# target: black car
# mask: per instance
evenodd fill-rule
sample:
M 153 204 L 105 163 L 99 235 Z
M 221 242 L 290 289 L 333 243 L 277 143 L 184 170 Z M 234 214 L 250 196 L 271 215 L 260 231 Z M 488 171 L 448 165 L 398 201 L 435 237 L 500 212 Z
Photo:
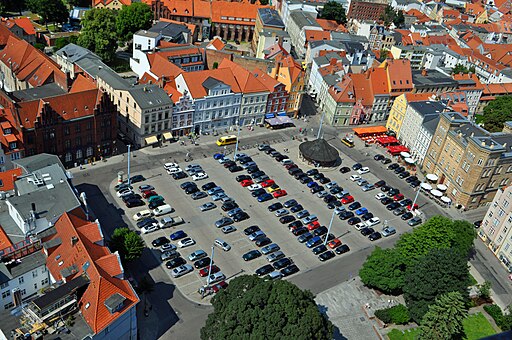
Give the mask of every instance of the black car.
M 308 232 L 308 229 L 305 227 L 300 227 L 298 228 L 293 230 L 292 233 L 295 236 L 299 236 L 303 234 Z
M 222 165 L 226 168 L 227 168 L 231 167 L 237 164 L 233 161 L 231 160 L 227 162 Z
M 186 188 L 185 191 L 186 194 L 190 195 L 199 191 L 200 191 L 198 187 L 196 186 L 190 186 Z
M 255 243 L 257 245 L 255 246 L 261 247 L 265 246 L 271 243 L 272 243 L 271 239 L 267 237 L 261 237 L 263 238 L 258 238 Z
M 370 241 L 375 241 L 381 238 L 382 238 L 382 236 L 380 232 L 375 232 L 371 234 L 368 237 Z
M 198 191 L 200 192 L 197 192 L 193 194 L 192 194 L 191 198 L 194 200 L 202 199 L 203 198 L 208 197 L 207 193 L 203 191 Z
M 399 178 L 404 179 L 410 176 L 410 173 L 407 171 L 403 171 L 405 172 L 401 172 L 398 176 Z
M 141 228 L 147 225 L 155 223 L 159 223 L 158 222 L 155 218 L 149 217 L 147 217 L 137 222 L 136 225 L 139 228 Z
M 316 186 L 310 189 L 310 192 L 313 194 L 317 193 L 321 191 L 324 191 L 324 187 L 319 185 L 320 186 Z
M 247 156 L 248 157 L 243 157 L 239 159 L 238 160 L 240 164 L 245 164 L 249 162 L 252 162 L 253 161 L 251 157 Z
M 283 258 L 278 260 L 273 263 L 273 267 L 277 270 L 282 269 L 292 264 L 292 261 L 288 258 Z
M 323 177 L 319 179 L 319 182 L 322 184 L 326 184 L 332 181 L 330 179 L 326 177 Z
M 279 156 L 283 156 L 282 155 L 280 152 L 276 151 L 270 153 L 271 157 L 275 158 Z
M 314 230 L 313 232 L 314 236 L 321 236 L 327 234 L 328 230 L 329 229 L 325 226 L 320 226 L 320 227 Z
M 399 167 L 401 166 L 397 163 L 393 163 L 389 165 L 388 168 L 390 170 L 394 170 L 398 168 Z
M 360 232 L 363 236 L 367 236 L 375 232 L 374 228 L 366 227 L 362 229 L 361 228 Z
M 265 189 L 262 188 L 258 189 L 257 189 L 250 193 L 254 197 L 258 197 L 263 194 L 266 193 Z
M 414 181 L 418 180 L 417 176 L 408 176 L 410 177 L 406 178 L 406 182 L 409 183 L 413 182 Z
M 165 202 L 161 200 L 157 200 L 159 201 L 154 201 L 148 204 L 148 208 L 151 209 L 155 209 L 157 207 L 161 206 L 165 204 Z
M 122 201 L 124 202 L 128 202 L 127 201 L 136 199 L 140 200 L 142 198 L 141 195 L 133 193 L 129 195 L 127 195 L 122 197 Z
M 286 215 L 279 218 L 279 222 L 282 224 L 288 224 L 296 220 L 296 218 L 292 215 Z
M 320 261 L 326 261 L 335 257 L 335 253 L 332 251 L 327 251 L 318 256 L 318 257 Z
M 308 177 L 307 176 L 304 172 L 299 172 L 294 175 L 295 179 L 299 180 L 304 177 Z
M 334 234 L 330 233 L 327 235 L 325 235 L 321 236 L 322 243 L 323 241 L 324 243 L 326 238 L 327 238 L 327 242 L 334 240 L 336 238 Z
M 291 176 L 295 176 L 295 174 L 304 172 L 299 168 L 291 168 L 293 169 L 289 169 L 288 172 Z
M 145 180 L 144 176 L 140 175 L 136 175 L 132 177 L 131 178 L 130 183 L 133 184 L 139 182 L 141 182 Z
M 319 255 L 321 253 L 325 252 L 327 249 L 327 247 L 323 244 L 322 244 L 318 246 L 314 248 L 313 248 L 312 252 L 314 253 L 312 254 Z
M 384 180 L 380 180 L 373 185 L 378 188 L 382 187 L 386 185 L 386 182 Z
M 245 175 L 240 175 L 236 176 L 235 180 L 238 182 L 241 182 L 245 180 L 250 180 L 251 178 L 251 176 L 247 175 L 243 174 Z
M 290 199 L 292 200 L 289 200 L 284 203 L 284 207 L 287 208 L 289 208 L 297 205 L 299 203 L 294 199 Z
M 279 202 L 272 204 L 269 206 L 268 205 L 268 210 L 271 212 L 273 212 L 279 209 L 282 209 L 283 208 L 283 204 Z
M 347 223 L 350 225 L 354 225 L 361 222 L 361 219 L 358 217 L 353 217 L 349 219 L 348 219 Z
M 392 188 L 388 191 L 387 195 L 390 197 L 394 196 L 400 193 L 400 190 L 396 188 Z
M 350 211 L 344 211 L 339 214 L 339 218 L 342 220 L 346 220 L 355 216 L 354 212 Z
M 194 267 L 197 269 L 201 269 L 209 265 L 211 261 L 212 260 L 208 257 L 204 257 L 204 258 L 198 260 L 194 262 Z
M 349 211 L 350 210 L 354 210 L 358 209 L 362 206 L 361 203 L 357 202 L 354 202 L 352 203 L 348 206 Z
M 405 207 L 412 204 L 414 202 L 410 199 L 409 198 L 405 199 L 401 201 L 400 200 L 400 205 L 403 207 Z
M 407 212 L 405 213 L 401 216 L 402 221 L 403 220 L 407 220 L 411 219 L 414 215 L 413 216 L 412 212 Z
M 379 154 L 378 154 L 374 156 L 374 160 L 379 161 L 385 158 L 383 155 Z
M 221 209 L 224 211 L 229 211 L 231 210 L 239 207 L 237 203 L 232 201 L 231 201 L 224 203 L 221 207 Z
M 388 164 L 392 162 L 391 159 L 387 158 L 384 158 L 384 159 L 380 161 L 384 164 Z
M 145 205 L 145 202 L 140 199 L 134 199 L 136 198 L 132 199 L 131 199 L 125 202 L 126 207 L 130 208 L 135 207 L 137 207 Z
M 296 213 L 303 210 L 304 209 L 302 205 L 300 204 L 299 204 L 292 206 L 290 209 L 290 210 L 292 213 Z
M 293 274 L 299 272 L 299 268 L 294 264 L 293 264 L 291 265 L 290 265 L 280 271 L 283 276 L 285 277 Z
M 380 201 L 383 205 L 387 205 L 393 202 L 393 199 L 390 197 L 385 197 L 380 200 Z
M 330 194 L 329 194 L 323 198 L 324 202 L 326 203 L 330 203 L 334 201 L 336 201 L 336 197 Z
M 244 234 L 248 236 L 249 235 L 253 234 L 255 232 L 260 230 L 260 229 L 257 225 L 253 225 L 253 226 L 248 227 L 243 230 Z
M 330 189 L 330 193 L 333 195 L 335 195 L 343 191 L 343 188 L 338 186 L 336 186 Z
M 336 254 L 340 255 L 350 251 L 350 249 L 348 245 L 344 244 L 342 244 L 342 245 L 336 248 L 335 251 Z
M 264 172 L 260 170 L 261 171 L 257 171 L 251 174 L 252 179 L 254 179 L 258 177 L 260 177 L 266 174 Z
M 235 222 L 240 222 L 250 218 L 250 217 L 247 213 L 242 211 L 234 215 L 232 218 Z
M 217 186 L 214 182 L 209 182 L 201 186 L 201 188 L 203 191 L 207 191 Z
M 228 168 L 228 170 L 232 173 L 242 171 L 243 169 L 242 167 L 237 165 L 234 165 Z
M 356 171 L 362 168 L 363 167 L 361 163 L 357 163 L 352 166 L 352 170 Z
M 172 269 L 180 266 L 186 264 L 186 260 L 181 257 L 177 257 L 171 260 L 166 262 L 166 266 L 168 269 Z
M 256 177 L 254 180 L 255 183 L 261 183 L 265 181 L 270 179 L 270 177 L 266 175 L 261 175 L 263 176 Z
M 400 204 L 398 202 L 394 202 L 389 204 L 386 206 L 386 209 L 390 211 L 394 210 L 399 207 L 400 207 Z
M 322 173 L 318 173 L 312 177 L 316 180 L 320 180 L 320 179 L 325 177 L 326 176 Z
M 395 174 L 399 174 L 403 172 L 404 170 L 405 172 L 405 168 L 400 166 L 401 167 L 399 167 L 395 169 L 394 170 Z
M 390 186 L 386 185 L 385 185 L 380 188 L 382 192 L 386 192 L 390 190 L 391 188 Z
M 255 271 L 255 274 L 258 276 L 263 276 L 268 274 L 274 271 L 274 269 L 272 265 L 270 263 L 259 268 Z
M 178 171 L 180 172 L 176 172 L 172 174 L 173 179 L 177 180 L 185 178 L 189 177 L 188 176 L 184 171 Z
M 170 240 L 167 238 L 163 236 L 152 241 L 152 246 L 155 247 L 161 247 L 162 245 L 170 243 Z
M 290 158 L 286 155 L 279 155 L 275 157 L 275 160 L 279 162 L 284 161 L 282 160 L 287 159 Z
M 348 167 L 341 167 L 339 171 L 342 173 L 346 173 L 350 172 L 350 168 Z
M 265 151 L 269 149 L 270 147 L 271 149 L 270 145 L 266 144 L 261 144 L 258 146 L 258 150 L 261 151 Z
M 335 200 L 331 202 L 327 205 L 327 208 L 332 210 L 333 209 L 342 205 L 340 201 L 336 200 Z
M 242 257 L 244 261 L 249 261 L 257 258 L 261 256 L 261 252 L 258 250 L 251 250 L 243 255 Z
M 188 181 L 186 182 L 185 182 L 181 184 L 180 183 L 180 188 L 184 190 L 188 187 L 191 186 L 197 186 L 196 183 Z
M 415 180 L 417 181 L 412 181 L 410 184 L 411 187 L 414 188 L 418 187 L 421 183 L 421 181 L 419 180 Z
M 269 146 L 270 147 L 266 148 L 266 150 L 263 151 L 267 154 L 271 154 L 269 153 L 276 151 L 275 149 Z
M 306 184 L 312 181 L 312 179 L 311 178 L 307 176 L 303 176 L 300 180 L 300 181 L 302 184 Z
M 361 219 L 364 221 L 366 221 L 374 217 L 373 213 L 369 212 L 361 216 Z
M 305 173 L 309 176 L 313 176 L 319 173 L 318 169 L 311 169 L 309 170 Z
M 257 172 L 261 170 L 257 167 L 259 166 L 254 165 L 252 166 L 251 166 L 246 169 L 248 173 L 248 174 L 252 174 Z

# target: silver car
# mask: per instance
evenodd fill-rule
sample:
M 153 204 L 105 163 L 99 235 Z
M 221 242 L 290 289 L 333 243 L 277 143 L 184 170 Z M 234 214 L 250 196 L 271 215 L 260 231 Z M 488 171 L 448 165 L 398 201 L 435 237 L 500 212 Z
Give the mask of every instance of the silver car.
M 250 235 L 249 236 L 249 240 L 252 241 L 259 237 L 263 237 L 267 235 L 263 232 L 264 231 L 259 230 L 255 232 Z
M 267 255 L 277 251 L 281 249 L 280 248 L 276 243 L 272 243 L 272 244 L 266 246 L 261 249 L 261 251 L 263 255 Z
M 177 278 L 186 274 L 193 271 L 193 267 L 192 266 L 188 264 L 185 264 L 173 269 L 171 272 L 172 277 Z
M 279 209 L 275 211 L 275 215 L 276 217 L 280 217 L 285 215 L 288 214 L 288 210 L 286 209 Z
M 179 254 L 176 250 L 170 250 L 162 252 L 161 256 L 161 261 L 166 261 L 176 257 L 180 255 Z
M 217 193 L 211 196 L 211 197 L 213 201 L 217 201 L 222 199 L 228 196 L 223 192 L 218 192 L 220 193 Z
M 211 202 L 208 202 L 204 204 L 199 207 L 202 212 L 206 211 L 211 210 L 217 207 L 215 203 Z
M 272 263 L 284 257 L 286 255 L 281 251 L 277 251 L 273 253 L 272 253 L 266 257 L 267 261 Z

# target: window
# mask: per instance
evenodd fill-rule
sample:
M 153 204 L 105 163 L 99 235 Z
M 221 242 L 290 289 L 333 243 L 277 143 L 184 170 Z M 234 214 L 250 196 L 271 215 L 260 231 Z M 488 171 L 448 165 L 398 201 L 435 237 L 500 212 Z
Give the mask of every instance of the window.
M 7 291 L 2 292 L 2 298 L 6 298 L 6 297 L 10 296 L 11 292 L 10 290 L 5 290 Z
M 86 150 L 86 157 L 89 157 L 93 155 L 93 147 L 91 147 L 89 146 Z
M 0 289 L 4 289 L 8 287 L 10 285 L 8 284 L 10 283 L 6 282 L 0 285 Z
M 48 278 L 43 279 L 45 280 L 41 280 L 41 285 L 43 286 L 47 284 L 48 284 L 49 280 L 48 282 Z
M 75 125 L 75 132 L 78 132 L 76 133 L 80 132 L 81 129 L 79 124 Z
M 32 272 L 33 278 L 36 278 L 38 275 L 37 270 L 33 270 Z
M 23 290 L 20 290 L 22 296 L 26 295 L 26 289 L 21 289 Z
M 19 284 L 23 284 L 24 282 L 24 277 L 23 276 L 19 277 L 19 278 L 18 282 L 19 280 Z
M 34 283 L 34 288 L 36 291 L 38 287 L 37 283 Z
M 12 308 L 14 306 L 13 302 L 10 302 L 4 305 L 4 309 L 7 309 L 5 310 Z
M 69 152 L 67 152 L 65 156 L 65 162 L 71 162 L 72 158 L 72 154 Z
M 71 148 L 71 141 L 69 140 L 65 140 L 65 148 L 67 149 Z
M 80 149 L 79 148 L 76 152 L 76 159 L 81 159 L 83 156 L 82 150 Z

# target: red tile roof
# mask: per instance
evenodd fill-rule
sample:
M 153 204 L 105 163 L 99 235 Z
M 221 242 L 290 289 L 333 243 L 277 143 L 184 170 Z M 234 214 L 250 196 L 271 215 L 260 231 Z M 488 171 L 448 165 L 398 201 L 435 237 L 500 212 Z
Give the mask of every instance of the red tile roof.
M 297 78 L 302 74 L 303 70 L 300 64 L 294 60 L 292 56 L 290 55 L 279 55 L 275 58 L 276 64 L 279 63 L 281 64 L 281 68 L 288 68 L 290 75 L 292 84 L 296 82 Z
M 305 30 L 306 46 L 307 44 L 307 43 L 311 41 L 322 40 L 331 40 L 331 35 L 329 31 L 306 30 Z
M 185 71 L 170 61 L 167 57 L 179 55 L 176 51 L 161 51 L 163 52 L 148 53 L 147 55 L 150 65 L 150 72 L 159 79 L 163 77 L 174 77 Z M 190 49 L 186 51 L 191 51 Z
M 259 79 L 259 80 L 271 93 L 277 90 L 278 85 L 284 85 L 266 73 L 262 70 L 257 68 L 252 71 L 253 75 Z
M 342 102 L 345 103 L 355 103 L 356 99 L 355 98 L 355 91 L 352 77 L 347 75 L 338 83 L 330 88 L 329 92 L 333 99 L 338 103 Z
M 12 37 L 19 40 L 19 38 L 17 37 L 6 27 L 4 22 L 2 20 L 0 23 L 0 46 L 5 46 L 7 43 L 9 39 L 9 37 Z
M 17 177 L 22 175 L 22 170 L 21 168 L 17 168 L 15 169 L 8 170 L 1 172 L 0 173 L 0 184 L 1 182 L 0 189 L 2 191 L 10 191 L 14 190 L 14 183 Z M 3 246 L 1 236 L 0 234 L 0 249 L 3 249 L 7 246 Z M 4 231 L 1 228 L 0 226 L 0 231 Z
M 328 31 L 335 31 L 338 29 L 339 25 L 335 20 L 321 19 L 316 19 L 317 23 L 321 26 L 323 30 Z
M 138 83 L 141 84 L 155 83 L 157 82 L 157 79 L 153 77 L 153 76 L 146 72 L 145 72 L 139 80 Z
M 102 5 L 106 6 L 113 2 L 115 0 L 93 0 L 93 7 L 95 7 L 99 5 L 100 4 L 104 4 Z M 131 4 L 131 0 L 117 0 L 123 5 L 129 6 Z
M 32 23 L 29 18 L 25 17 L 18 17 L 20 18 L 7 19 L 6 22 L 7 27 L 9 28 L 14 25 L 14 24 L 23 29 L 26 35 L 35 35 L 36 33 L 35 29 Z
M 84 273 L 84 267 L 90 282 L 79 302 L 79 307 L 82 315 L 95 334 L 99 333 L 119 317 L 139 302 L 138 297 L 127 280 L 122 279 L 123 269 L 119 259 L 116 254 L 112 254 L 107 247 L 101 246 L 99 242 L 100 238 L 99 225 L 95 222 L 85 221 L 82 211 L 77 209 L 72 212 L 63 214 L 55 224 L 56 234 L 42 240 L 45 242 L 52 239 L 60 238 L 62 241 L 58 247 L 49 250 L 47 261 L 47 266 L 55 280 L 64 280 L 68 282 Z M 105 301 L 114 294 L 119 294 L 125 298 L 124 308 L 111 314 L 105 306 Z M 72 266 L 77 270 L 66 278 L 62 277 L 61 270 Z
M 241 90 L 244 94 L 249 93 L 267 92 L 267 87 L 259 81 L 259 79 L 246 69 L 239 65 L 226 58 L 222 60 L 222 61 L 218 67 L 220 69 L 230 69 L 232 72 Z
M 75 80 L 74 80 L 70 90 L 68 91 L 71 93 L 86 91 L 96 89 L 96 86 L 93 81 L 89 78 L 84 77 L 82 74 L 78 74 L 78 75 Z
M 406 59 L 387 59 L 378 67 L 384 68 L 386 71 L 390 92 L 397 95 L 401 92 L 407 92 L 413 89 L 412 74 L 411 69 L 410 60 Z
M 18 123 L 14 116 L 13 111 L 9 108 L 0 109 L 0 124 L 1 128 L 0 133 L 0 144 L 3 150 L 6 155 L 23 150 L 22 133 L 21 129 L 18 129 Z M 8 134 L 4 134 L 2 130 L 10 129 L 12 133 Z M 16 142 L 16 148 L 12 150 L 10 143 Z M 0 191 L 4 189 L 0 189 Z
M 7 235 L 1 226 L 0 227 L 0 250 L 2 250 L 8 248 L 12 246 L 12 243 Z
M 361 102 L 362 105 L 367 106 L 372 106 L 374 101 L 374 95 L 372 92 L 372 88 L 371 83 L 369 79 L 366 74 L 350 74 L 351 79 L 352 78 L 354 90 L 354 95 L 357 101 Z
M 268 6 L 263 6 L 256 3 L 252 4 L 249 2 L 238 2 L 216 1 L 211 1 L 211 20 L 215 23 L 223 23 L 254 26 L 257 15 L 257 10 L 260 8 L 271 8 Z M 238 18 L 243 20 L 235 20 Z
M 213 40 L 208 43 L 207 48 L 211 46 L 212 47 L 216 50 L 218 51 L 222 51 L 220 50 L 224 49 L 225 45 L 220 38 L 216 37 Z
M 237 93 L 241 92 L 240 88 L 234 76 L 232 71 L 229 69 L 216 69 L 214 70 L 207 70 L 191 72 L 186 72 L 181 74 L 183 77 L 193 98 L 202 98 L 207 96 L 207 92 L 203 85 L 203 84 L 208 78 L 212 78 L 222 82 L 230 86 L 232 92 Z

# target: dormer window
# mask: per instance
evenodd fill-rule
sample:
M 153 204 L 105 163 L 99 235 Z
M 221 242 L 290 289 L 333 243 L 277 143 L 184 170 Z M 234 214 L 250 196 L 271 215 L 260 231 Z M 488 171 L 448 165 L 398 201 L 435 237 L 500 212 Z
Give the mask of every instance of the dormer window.
M 12 133 L 11 129 L 10 128 L 7 128 L 3 129 L 3 131 L 4 135 L 8 135 Z
M 9 145 L 10 150 L 13 150 L 17 148 L 17 143 L 15 142 L 10 142 Z

